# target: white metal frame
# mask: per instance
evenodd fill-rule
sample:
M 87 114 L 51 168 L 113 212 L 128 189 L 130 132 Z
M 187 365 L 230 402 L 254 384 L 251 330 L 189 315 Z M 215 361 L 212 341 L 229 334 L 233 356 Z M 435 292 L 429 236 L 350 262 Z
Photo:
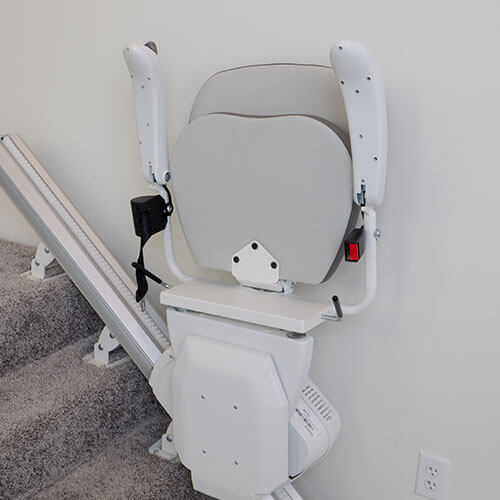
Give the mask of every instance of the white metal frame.
M 354 315 L 359 313 L 368 308 L 371 304 L 376 296 L 377 282 L 377 242 L 380 232 L 377 228 L 376 219 L 376 213 L 374 209 L 370 207 L 362 207 L 362 211 L 364 222 L 364 229 L 366 233 L 366 243 L 364 257 L 365 276 L 364 277 L 364 295 L 359 301 L 353 304 L 341 304 L 344 315 Z
M 373 56 L 365 46 L 355 41 L 343 40 L 333 45 L 330 56 L 332 64 L 339 81 L 347 112 L 353 161 L 353 198 L 355 203 L 361 204 L 366 233 L 364 294 L 361 300 L 353 304 L 341 304 L 344 315 L 353 315 L 361 312 L 370 306 L 376 294 L 377 282 L 377 256 L 376 243 L 381 233 L 376 226 L 376 213 L 373 206 L 382 202 L 385 188 L 387 145 L 387 123 L 384 85 Z M 168 160 L 168 151 L 166 135 L 166 104 L 165 88 L 157 54 L 150 47 L 128 44 L 124 50 L 124 55 L 133 83 L 144 177 L 152 189 L 156 190 L 166 198 L 165 190 L 160 186 L 169 181 Z M 167 264 L 175 277 L 182 282 L 194 279 L 180 268 L 175 257 L 171 224 L 167 224 L 163 237 Z M 160 169 L 153 176 L 149 167 L 150 158 L 156 158 L 153 169 L 160 164 Z M 293 292 L 293 286 L 273 288 L 278 291 Z M 324 314 L 323 319 L 341 319 L 335 316 Z

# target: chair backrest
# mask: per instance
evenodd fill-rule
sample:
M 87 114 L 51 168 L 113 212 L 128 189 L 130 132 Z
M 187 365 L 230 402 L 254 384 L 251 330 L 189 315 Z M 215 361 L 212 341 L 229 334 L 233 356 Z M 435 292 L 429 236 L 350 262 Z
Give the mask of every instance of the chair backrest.
M 217 73 L 204 84 L 193 105 L 190 122 L 179 137 L 173 151 L 171 166 L 172 182 L 178 214 L 190 248 L 196 261 L 203 267 L 230 271 L 234 254 L 253 241 L 259 241 L 278 263 L 279 278 L 304 283 L 320 283 L 330 276 L 340 260 L 345 233 L 351 229 L 357 218 L 357 207 L 353 208 L 352 162 L 349 152 L 349 140 L 345 109 L 334 71 L 330 67 L 290 64 L 274 64 L 242 67 Z

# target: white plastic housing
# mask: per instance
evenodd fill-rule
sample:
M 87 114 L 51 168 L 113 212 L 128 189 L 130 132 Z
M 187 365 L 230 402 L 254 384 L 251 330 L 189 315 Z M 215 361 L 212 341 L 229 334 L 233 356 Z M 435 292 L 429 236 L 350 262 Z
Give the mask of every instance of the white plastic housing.
M 330 56 L 332 64 L 339 82 L 347 114 L 353 164 L 353 173 L 354 187 L 353 198 L 356 204 L 361 204 L 360 196 L 364 185 L 366 190 L 365 200 L 367 206 L 380 204 L 383 199 L 385 187 L 387 152 L 387 121 L 384 85 L 372 54 L 363 44 L 355 41 L 344 40 L 337 43 L 332 47 Z
M 142 169 L 146 182 L 164 184 L 168 170 L 168 151 L 166 121 L 166 102 L 165 89 L 157 54 L 150 47 L 129 44 L 124 47 L 124 57 L 130 73 L 135 100 Z
M 272 358 L 269 354 L 228 344 L 190 334 L 185 340 L 173 369 L 173 391 L 175 434 L 175 444 L 183 464 L 190 469 L 195 489 L 223 500 L 255 500 L 257 494 L 270 494 L 288 480 L 288 403 Z
M 173 348 L 169 346 L 161 355 L 154 365 L 149 379 L 149 383 L 151 386 L 156 398 L 170 416 L 173 414 L 172 377 L 172 372 L 175 365 L 175 357 Z
M 241 322 L 190 312 L 181 312 L 171 308 L 167 308 L 167 320 L 169 325 L 170 337 L 175 356 L 178 357 L 182 351 L 184 343 L 189 336 L 193 334 L 221 342 L 266 353 L 272 356 L 275 365 L 288 401 L 290 415 L 292 414 L 299 397 L 306 383 L 312 357 L 313 345 L 313 338 L 309 336 L 304 336 L 297 338 L 290 338 L 283 332 L 263 327 L 259 327 Z
M 327 456 L 341 431 L 341 420 L 338 413 L 325 396 L 312 381 L 308 380 L 307 384 L 303 389 L 290 423 L 289 476 L 294 477 L 302 473 Z

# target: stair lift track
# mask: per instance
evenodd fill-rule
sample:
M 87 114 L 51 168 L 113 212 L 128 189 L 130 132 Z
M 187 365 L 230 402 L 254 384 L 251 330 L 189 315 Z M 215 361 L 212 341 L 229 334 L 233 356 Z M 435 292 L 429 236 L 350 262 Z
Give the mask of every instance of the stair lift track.
M 169 345 L 167 329 L 165 324 L 151 306 L 142 307 L 135 300 L 132 281 L 75 209 L 22 141 L 18 135 L 5 135 L 1 137 L 0 154 L 0 182 L 9 196 L 21 211 L 70 277 L 147 378 L 150 374 L 153 364 Z

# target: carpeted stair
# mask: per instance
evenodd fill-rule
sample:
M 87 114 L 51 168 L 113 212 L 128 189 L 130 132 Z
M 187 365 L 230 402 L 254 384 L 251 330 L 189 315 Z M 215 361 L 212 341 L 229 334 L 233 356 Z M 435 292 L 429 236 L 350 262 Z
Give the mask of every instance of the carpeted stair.
M 103 323 L 63 272 L 43 281 L 34 281 L 25 274 L 36 249 L 0 241 L 0 499 L 31 498 L 51 500 L 64 499 L 137 499 L 154 500 L 209 499 L 192 489 L 189 472 L 182 465 L 166 462 L 148 454 L 148 449 L 165 431 L 169 421 L 164 411 L 158 406 L 144 377 L 129 359 L 111 368 L 98 368 L 81 360 L 92 349 Z

